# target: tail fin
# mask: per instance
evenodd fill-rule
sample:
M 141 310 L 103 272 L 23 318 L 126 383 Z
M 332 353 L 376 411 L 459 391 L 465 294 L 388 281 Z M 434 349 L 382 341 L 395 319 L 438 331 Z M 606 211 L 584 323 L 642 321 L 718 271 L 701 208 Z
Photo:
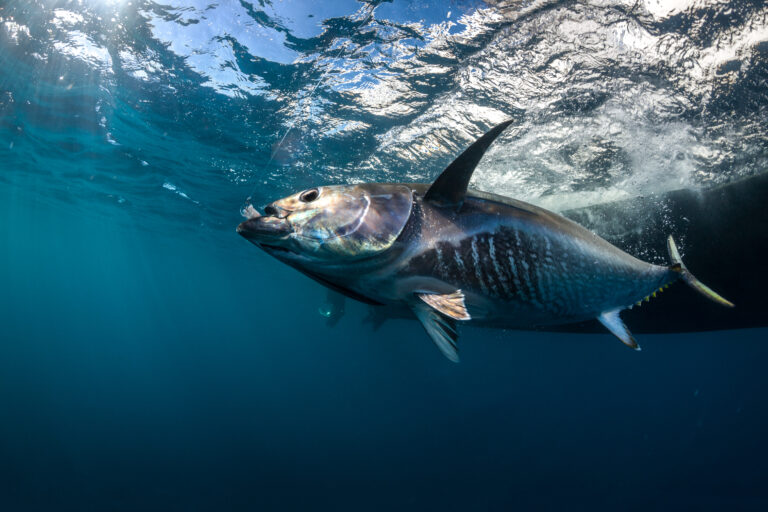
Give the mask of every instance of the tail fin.
M 681 258 L 672 236 L 669 236 L 667 242 L 668 251 L 672 264 L 670 268 L 672 271 L 680 273 L 682 279 L 692 288 L 711 300 L 726 307 L 734 307 L 734 304 L 724 298 L 698 280 L 686 267 Z

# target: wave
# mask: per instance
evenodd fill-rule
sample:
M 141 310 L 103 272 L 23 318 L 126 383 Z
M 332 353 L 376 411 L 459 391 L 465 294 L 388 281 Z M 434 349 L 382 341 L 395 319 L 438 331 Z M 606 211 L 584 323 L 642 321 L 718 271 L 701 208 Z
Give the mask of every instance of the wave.
M 115 208 L 158 224 L 169 219 L 229 230 L 245 197 L 257 205 L 313 184 L 371 181 L 429 181 L 463 148 L 492 124 L 511 117 L 516 120 L 479 166 L 472 186 L 560 210 L 686 188 L 707 188 L 764 172 L 768 153 L 768 8 L 762 0 L 716 3 L 699 0 L 558 1 L 304 2 L 170 0 L 165 2 L 96 0 L 62 6 L 9 1 L 0 11 L 0 159 L 5 169 L 0 181 L 35 190 L 43 198 L 114 212 Z

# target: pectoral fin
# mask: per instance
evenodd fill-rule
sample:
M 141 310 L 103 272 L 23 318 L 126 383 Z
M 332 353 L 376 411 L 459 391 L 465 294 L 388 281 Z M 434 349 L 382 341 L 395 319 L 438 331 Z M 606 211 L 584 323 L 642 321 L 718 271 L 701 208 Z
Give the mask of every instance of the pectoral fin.
M 451 318 L 445 316 L 423 302 L 414 301 L 411 305 L 413 312 L 420 321 L 428 334 L 443 354 L 451 361 L 456 363 L 460 362 L 456 343 L 458 336 L 455 325 L 455 321 Z
M 630 332 L 621 319 L 619 315 L 620 309 L 615 309 L 615 310 L 604 312 L 597 319 L 613 334 L 629 347 L 639 351 L 641 349 Z
M 453 319 L 465 321 L 471 319 L 465 305 L 464 295 L 460 289 L 450 294 L 417 293 L 416 295 L 424 302 L 441 313 Z

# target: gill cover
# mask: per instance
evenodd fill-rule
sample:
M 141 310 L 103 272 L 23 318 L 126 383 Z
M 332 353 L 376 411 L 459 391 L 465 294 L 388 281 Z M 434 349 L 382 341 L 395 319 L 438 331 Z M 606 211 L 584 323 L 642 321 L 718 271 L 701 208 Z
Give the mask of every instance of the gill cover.
M 327 186 L 303 192 L 274 204 L 291 211 L 288 218 L 293 228 L 292 237 L 303 249 L 319 257 L 348 260 L 368 257 L 390 248 L 402 231 L 410 215 L 412 204 L 412 193 L 410 187 L 394 184 L 364 184 L 348 186 Z M 312 201 L 305 201 L 309 192 Z

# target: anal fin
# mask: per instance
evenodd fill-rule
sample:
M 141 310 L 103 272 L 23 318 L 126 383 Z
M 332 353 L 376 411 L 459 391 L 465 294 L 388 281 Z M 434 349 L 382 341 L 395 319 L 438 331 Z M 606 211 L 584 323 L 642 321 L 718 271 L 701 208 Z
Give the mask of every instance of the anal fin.
M 448 294 L 419 293 L 415 294 L 424 302 L 441 313 L 453 319 L 465 321 L 472 319 L 466 308 L 464 294 L 459 290 L 452 293 Z
M 637 351 L 641 350 L 640 346 L 638 345 L 633 336 L 621 319 L 619 315 L 620 309 L 610 310 L 612 311 L 603 312 L 598 316 L 598 320 L 614 335 L 627 346 Z
M 430 337 L 446 358 L 453 362 L 458 363 L 459 359 L 457 344 L 458 335 L 456 330 L 455 321 L 451 318 L 443 315 L 425 303 L 423 302 L 414 301 L 411 305 L 412 310 L 421 323 Z

